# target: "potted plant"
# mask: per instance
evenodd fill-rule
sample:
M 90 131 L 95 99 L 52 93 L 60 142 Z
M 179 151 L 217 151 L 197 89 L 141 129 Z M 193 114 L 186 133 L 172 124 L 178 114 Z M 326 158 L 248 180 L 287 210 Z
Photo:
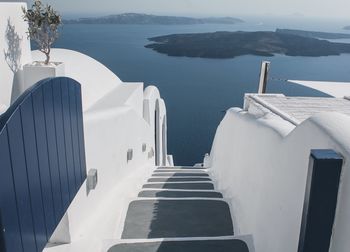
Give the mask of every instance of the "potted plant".
M 49 5 L 45 5 L 39 0 L 35 0 L 31 9 L 22 8 L 23 18 L 28 24 L 28 32 L 27 30 L 28 39 L 30 39 L 36 44 L 39 51 L 45 54 L 46 58 L 44 62 L 39 61 L 33 62 L 24 66 L 25 84 L 25 88 L 27 88 L 43 78 L 60 76 L 64 75 L 64 66 L 63 62 L 50 62 L 50 57 L 51 47 L 59 36 L 59 28 L 62 24 L 61 16 Z
M 23 19 L 28 22 L 28 38 L 34 41 L 37 45 L 39 50 L 46 55 L 45 65 L 49 64 L 50 58 L 50 53 L 52 44 L 56 41 L 59 35 L 58 29 L 62 22 L 61 17 L 50 5 L 43 6 L 42 2 L 39 0 L 35 0 L 34 4 L 32 5 L 32 9 L 27 10 L 24 8 L 22 9 L 24 14 Z

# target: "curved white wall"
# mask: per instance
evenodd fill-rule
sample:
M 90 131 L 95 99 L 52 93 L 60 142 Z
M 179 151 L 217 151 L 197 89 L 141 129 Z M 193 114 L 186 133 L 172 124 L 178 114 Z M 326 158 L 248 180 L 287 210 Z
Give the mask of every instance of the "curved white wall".
M 100 99 L 84 113 L 84 121 L 86 156 L 88 170 L 93 168 L 98 170 L 98 185 L 87 197 L 85 187 L 82 187 L 68 211 L 70 236 L 72 240 L 71 245 L 78 244 L 79 248 L 85 251 L 96 251 L 101 249 L 104 240 L 120 238 L 120 229 L 128 201 L 136 196 L 142 185 L 153 170 L 155 162 L 154 152 L 155 148 L 155 133 L 154 122 L 163 120 L 166 116 L 165 105 L 156 87 L 148 88 L 142 93 L 142 84 L 123 84 L 108 93 Z M 155 104 L 159 100 L 159 118 L 154 118 Z M 144 111 L 150 111 L 148 115 L 153 123 L 149 124 L 144 118 Z M 132 161 L 127 161 L 127 150 L 133 150 L 133 157 Z M 81 241 L 85 241 L 86 245 L 81 246 Z M 143 145 L 146 145 L 146 151 L 142 150 Z M 88 87 L 82 83 L 82 89 Z M 64 251 L 65 247 L 63 245 L 60 251 Z
M 144 103 L 143 116 L 146 122 L 147 121 L 151 128 L 155 130 L 156 135 L 154 138 L 154 146 L 158 145 L 154 150 L 158 152 L 156 155 L 157 158 L 156 163 L 160 165 L 167 165 L 167 149 L 166 142 L 167 144 L 166 136 L 167 138 L 166 128 L 167 130 L 166 121 L 166 108 L 164 100 L 160 96 L 159 90 L 154 86 L 148 86 L 144 92 Z M 155 120 L 156 113 L 159 117 Z M 165 127 L 163 127 L 163 122 L 165 123 Z
M 85 110 L 89 109 L 92 105 L 123 82 L 110 70 L 99 62 L 88 56 L 75 51 L 64 49 L 52 49 L 51 54 L 51 61 L 56 62 L 64 62 L 65 66 L 65 76 L 73 78 L 83 85 L 82 93 L 83 99 L 83 109 Z M 38 51 L 33 51 L 32 53 L 33 61 L 43 61 L 45 58 L 44 54 Z
M 0 57 L 0 107 L 7 107 L 24 91 L 23 74 L 23 66 L 34 61 L 44 61 L 45 55 L 38 51 L 31 52 L 30 43 L 26 34 L 28 27 L 27 23 L 23 21 L 23 14 L 21 8 L 26 7 L 26 3 L 18 3 L 0 2 L 0 50 L 2 53 Z M 102 64 L 90 57 L 75 51 L 63 49 L 52 49 L 51 54 L 51 61 L 56 62 L 65 62 L 65 76 L 73 78 L 84 85 L 83 92 L 83 103 L 84 110 L 89 108 L 100 99 L 112 90 L 122 83 L 122 82 L 115 74 Z
M 23 22 L 22 13 L 21 8 L 27 5 L 24 3 L 18 3 L 0 2 L 0 107 L 7 108 L 11 103 L 14 100 L 23 92 L 23 65 L 31 61 L 31 53 L 29 41 L 26 34 L 27 28 L 27 23 Z
M 350 117 L 336 113 L 330 114 L 321 114 L 306 121 L 294 129 L 279 117 L 272 114 L 264 114 L 256 117 L 238 108 L 229 110 L 217 130 L 209 161 L 207 157 L 206 163 L 212 166 L 212 170 L 218 182 L 219 187 L 231 201 L 236 235 L 253 234 L 256 251 L 265 252 L 297 252 L 308 165 L 310 150 L 331 148 L 341 153 L 345 158 L 344 171 L 340 191 L 339 200 L 331 251 L 336 252 L 346 252 L 350 246 L 350 240 L 348 239 L 350 223 L 350 201 L 347 196 L 350 192 L 350 179 L 348 158 L 350 157 Z
M 133 109 L 126 107 L 122 107 L 107 111 L 102 111 L 84 114 L 86 155 L 88 169 L 95 168 L 98 172 L 98 185 L 87 197 L 85 187 L 80 191 L 69 211 L 70 227 L 70 232 L 74 243 L 80 239 L 91 239 L 91 237 L 100 241 L 104 239 L 114 239 L 119 238 L 117 232 L 125 205 L 128 198 L 137 196 L 137 191 L 141 189 L 141 185 L 149 173 L 151 173 L 155 158 L 147 156 L 152 146 L 152 131 L 144 120 L 137 115 Z M 133 159 L 127 162 L 127 150 L 133 149 Z M 146 152 L 142 151 L 142 144 L 147 144 Z M 89 251 L 95 251 L 91 247 Z
M 122 225 L 123 215 L 130 199 L 136 196 L 142 185 L 153 170 L 155 163 L 155 121 L 163 122 L 166 117 L 165 104 L 156 87 L 149 87 L 143 92 L 143 83 L 121 83 L 99 97 L 93 97 L 93 104 L 89 106 L 84 101 L 84 126 L 87 169 L 98 169 L 98 185 L 88 196 L 84 185 L 80 190 L 67 212 L 71 242 L 70 246 L 74 248 L 75 244 L 85 251 L 96 251 L 101 249 L 104 240 L 120 238 L 121 233 L 119 229 Z M 80 78 L 83 93 L 98 87 L 95 82 L 89 82 L 83 78 Z M 78 79 L 82 72 L 78 69 L 71 68 L 68 73 L 70 77 Z M 133 150 L 133 157 L 131 161 L 127 161 L 127 154 L 128 150 Z M 65 251 L 66 246 L 61 246 L 51 250 L 56 251 Z M 157 101 L 159 105 L 158 118 L 154 118 Z M 60 241 L 60 233 L 51 242 Z M 67 52 L 64 50 L 56 50 L 56 53 Z M 167 132 L 159 131 L 160 137 Z M 150 123 L 143 117 L 151 118 Z M 159 155 L 167 155 L 166 150 Z M 59 228 L 67 231 L 67 227 Z M 141 149 L 146 144 L 146 150 Z M 163 147 L 161 142 L 159 149 Z M 50 248 L 44 251 L 51 251 Z M 105 78 L 102 74 L 100 77 Z

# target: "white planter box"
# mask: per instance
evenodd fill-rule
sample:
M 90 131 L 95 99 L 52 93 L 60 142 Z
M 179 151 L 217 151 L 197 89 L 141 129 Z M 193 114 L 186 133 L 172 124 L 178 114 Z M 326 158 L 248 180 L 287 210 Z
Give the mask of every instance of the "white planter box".
M 63 62 L 51 62 L 47 65 L 46 65 L 42 62 L 32 62 L 34 63 L 27 64 L 23 66 L 24 76 L 24 90 L 28 89 L 30 87 L 39 81 L 46 78 L 54 77 L 65 76 L 65 66 Z
M 0 115 L 4 113 L 7 109 L 8 107 L 6 105 L 2 104 L 0 104 Z

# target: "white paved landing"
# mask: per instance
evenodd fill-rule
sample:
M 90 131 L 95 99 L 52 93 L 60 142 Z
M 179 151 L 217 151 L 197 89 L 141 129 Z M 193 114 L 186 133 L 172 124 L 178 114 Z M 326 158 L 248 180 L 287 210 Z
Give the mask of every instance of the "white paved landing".
M 253 102 L 258 104 L 289 121 L 296 125 L 302 122 L 312 116 L 324 112 L 337 112 L 348 115 L 350 116 L 350 101 L 344 98 L 312 97 L 287 97 L 283 95 L 272 95 L 270 94 L 266 95 L 262 95 L 255 94 L 251 95 L 248 95 L 249 102 Z

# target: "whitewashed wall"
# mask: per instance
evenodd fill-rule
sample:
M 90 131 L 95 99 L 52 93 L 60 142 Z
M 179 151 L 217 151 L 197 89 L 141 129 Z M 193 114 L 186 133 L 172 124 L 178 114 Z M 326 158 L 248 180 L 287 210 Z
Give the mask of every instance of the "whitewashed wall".
M 161 165 L 167 165 L 167 149 L 166 142 L 162 141 L 163 139 L 163 134 L 167 137 L 166 130 L 166 124 L 165 126 L 165 133 L 162 126 L 163 120 L 166 123 L 166 108 L 164 100 L 160 96 L 159 90 L 154 86 L 148 86 L 145 90 L 144 94 L 143 111 L 143 118 L 147 121 L 151 128 L 155 130 L 157 136 L 154 137 L 153 143 L 154 147 L 158 143 L 158 149 L 157 147 L 158 155 L 157 153 L 158 158 L 157 162 Z M 155 121 L 155 111 L 158 110 L 158 117 Z
M 31 52 L 30 43 L 26 34 L 28 27 L 27 23 L 23 21 L 22 7 L 26 7 L 26 3 L 4 2 L 0 2 L 0 91 L 0 113 L 12 103 L 18 96 L 24 92 L 23 73 L 23 66 L 34 61 L 44 61 L 45 55 L 38 51 Z M 102 64 L 86 55 L 74 51 L 62 49 L 53 49 L 51 53 L 51 61 L 60 62 L 65 62 L 66 76 L 70 77 L 85 85 L 83 92 L 84 109 L 87 109 L 118 85 L 122 83 L 120 79 L 112 72 Z
M 85 124 L 86 150 L 88 169 L 93 168 L 98 170 L 98 185 L 87 197 L 85 188 L 82 188 L 76 198 L 69 210 L 70 232 L 73 242 L 82 239 L 89 239 L 93 238 L 98 240 L 118 238 L 118 229 L 128 199 L 136 196 L 146 178 L 151 172 L 154 165 L 154 158 L 148 156 L 152 143 L 152 132 L 142 118 L 138 117 L 134 111 L 127 107 L 123 108 L 117 108 L 112 111 L 101 111 L 97 113 L 89 114 L 85 115 Z M 133 159 L 127 163 L 127 150 L 133 149 Z M 142 152 L 142 143 L 146 143 L 148 147 L 146 151 Z
M 84 111 L 84 122 L 87 169 L 98 169 L 98 186 L 87 196 L 84 184 L 68 211 L 68 222 L 62 224 L 67 226 L 59 229 L 66 231 L 69 225 L 69 234 L 71 241 L 69 245 L 70 250 L 76 243 L 80 251 L 99 251 L 103 245 L 103 241 L 120 238 L 123 218 L 129 200 L 135 197 L 153 170 L 155 162 L 155 140 L 154 121 L 161 121 L 166 115 L 165 105 L 156 87 L 147 88 L 143 93 L 143 83 L 122 83 L 103 96 L 94 104 Z M 148 106 L 145 110 L 144 104 L 155 104 L 157 100 L 160 101 L 160 111 L 158 119 L 154 118 L 155 105 Z M 66 251 L 68 245 L 44 249 L 46 251 Z M 65 234 L 58 234 L 50 241 L 58 243 Z M 133 157 L 132 161 L 127 161 L 127 153 L 129 149 L 133 149 Z M 153 123 L 149 123 L 143 118 L 147 109 Z M 83 81 L 82 88 L 89 88 Z M 146 143 L 146 151 L 141 149 Z M 153 95 L 148 94 L 151 88 Z
M 166 116 L 166 108 L 157 88 L 153 86 L 143 91 L 143 83 L 124 83 L 112 72 L 100 63 L 85 55 L 74 51 L 63 49 L 52 49 L 51 60 L 65 63 L 65 76 L 73 78 L 81 84 L 83 100 L 85 146 L 86 150 L 87 172 L 91 169 L 98 169 L 98 183 L 96 189 L 87 194 L 86 183 L 82 186 L 52 238 L 51 242 L 55 243 L 70 242 L 65 245 L 47 247 L 44 251 L 100 251 L 104 240 L 120 238 L 123 217 L 130 198 L 135 197 L 154 167 L 155 161 L 155 121 L 161 124 Z M 16 57 L 9 57 L 13 62 L 8 62 L 8 58 L 0 57 L 0 114 L 24 91 L 23 85 L 22 66 L 27 63 L 43 60 L 43 55 L 38 51 L 30 52 L 30 45 L 25 33 L 27 28 L 26 24 L 22 19 L 21 7 L 26 5 L 21 3 L 0 3 L 0 50 L 6 53 L 11 44 L 16 46 L 10 48 L 12 53 L 17 53 Z M 9 42 L 6 38 L 6 26 L 7 22 L 14 27 L 12 34 L 17 40 L 16 44 Z M 167 150 L 160 140 L 158 149 L 161 160 L 167 159 Z M 128 149 L 134 151 L 132 160 L 127 160 Z M 164 133 L 161 126 L 157 131 L 161 140 Z M 154 118 L 156 106 L 159 103 L 158 118 Z M 146 145 L 146 150 L 142 150 L 142 145 Z M 13 66 L 17 67 L 14 72 Z
M 11 102 L 17 98 L 23 91 L 23 65 L 31 61 L 31 54 L 29 41 L 26 34 L 27 28 L 27 24 L 23 20 L 22 16 L 23 16 L 21 8 L 27 5 L 23 3 L 18 3 L 0 2 L 0 113 L 11 104 Z
M 83 109 L 87 110 L 99 100 L 110 92 L 123 82 L 113 73 L 113 72 L 96 60 L 86 55 L 75 51 L 64 49 L 52 49 L 51 54 L 51 61 L 56 62 L 64 62 L 65 66 L 65 76 L 70 77 L 78 81 L 82 86 Z M 34 61 L 42 61 L 45 59 L 45 55 L 38 51 L 33 51 L 32 56 Z
M 231 201 L 236 235 L 253 233 L 256 251 L 263 252 L 293 252 L 297 251 L 308 165 L 310 149 L 318 149 L 331 148 L 341 153 L 345 158 L 344 170 L 340 190 L 339 201 L 332 243 L 331 252 L 344 252 L 349 251 L 350 241 L 347 237 L 350 233 L 350 201 L 348 197 L 350 190 L 349 158 L 350 154 L 350 117 L 334 113 L 321 114 L 311 118 L 295 128 L 290 125 L 277 116 L 270 114 L 252 115 L 241 109 L 235 108 L 227 111 L 226 115 L 217 130 L 209 160 L 206 157 L 206 164 L 212 165 L 212 171 L 218 182 L 219 187 Z

